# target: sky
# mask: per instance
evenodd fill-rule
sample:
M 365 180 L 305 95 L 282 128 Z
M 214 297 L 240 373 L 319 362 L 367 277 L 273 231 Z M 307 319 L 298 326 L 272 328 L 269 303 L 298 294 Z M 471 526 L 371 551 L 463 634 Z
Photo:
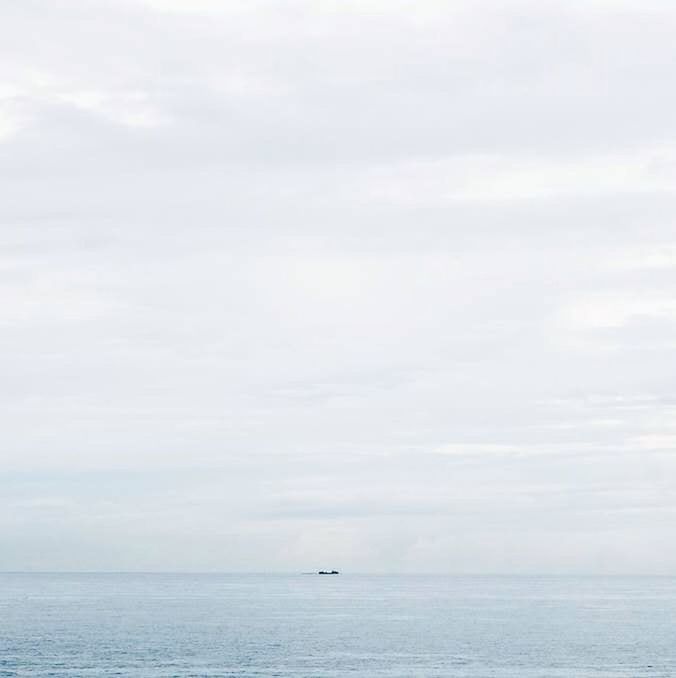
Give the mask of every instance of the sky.
M 0 570 L 303 571 L 327 567 L 362 572 L 676 574 L 676 88 L 676 5 L 670 0 L 455 0 L 24 0 L 0 5 Z

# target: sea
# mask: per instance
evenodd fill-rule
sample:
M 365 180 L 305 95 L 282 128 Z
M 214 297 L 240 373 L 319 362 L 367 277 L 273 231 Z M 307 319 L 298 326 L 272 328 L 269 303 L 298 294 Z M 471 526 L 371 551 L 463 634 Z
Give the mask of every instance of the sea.
M 41 574 L 0 573 L 0 676 L 267 677 L 342 678 L 346 677 L 569 678 L 676 678 L 676 578 L 382 575 L 168 574 Z

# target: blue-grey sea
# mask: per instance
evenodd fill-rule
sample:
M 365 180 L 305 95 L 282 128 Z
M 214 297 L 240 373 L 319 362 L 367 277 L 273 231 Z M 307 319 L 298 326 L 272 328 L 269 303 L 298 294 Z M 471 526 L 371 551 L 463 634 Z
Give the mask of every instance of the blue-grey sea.
M 320 575 L 58 574 L 0 574 L 0 676 L 124 676 L 341 677 L 345 676 L 499 678 L 676 677 L 676 578 L 601 578 Z

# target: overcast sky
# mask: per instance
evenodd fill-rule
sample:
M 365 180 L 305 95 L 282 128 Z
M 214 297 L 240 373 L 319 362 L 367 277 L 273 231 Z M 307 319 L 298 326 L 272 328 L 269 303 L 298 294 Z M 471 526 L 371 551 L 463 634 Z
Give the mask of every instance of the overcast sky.
M 297 571 L 325 567 L 356 571 L 676 573 L 676 87 L 676 6 L 672 0 L 454 1 L 414 0 L 6 0 L 0 3 L 0 497 L 0 569 Z

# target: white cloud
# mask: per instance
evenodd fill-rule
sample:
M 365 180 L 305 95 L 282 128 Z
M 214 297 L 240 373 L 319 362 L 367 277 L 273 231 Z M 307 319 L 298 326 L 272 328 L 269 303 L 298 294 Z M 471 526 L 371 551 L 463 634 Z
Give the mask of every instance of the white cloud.
M 15 135 L 19 130 L 21 125 L 17 116 L 12 114 L 9 110 L 5 110 L 9 107 L 2 107 L 0 103 L 0 143 L 9 139 Z
M 676 452 L 676 434 L 646 434 L 638 437 L 633 442 L 637 448 L 644 450 L 662 450 Z
M 56 4 L 14 3 L 3 11 L 2 42 L 0 326 L 2 491 L 15 509 L 0 519 L 0 538 L 22 535 L 0 554 L 0 567 L 18 569 L 39 556 L 44 570 L 65 561 L 41 548 L 48 506 L 70 540 L 69 567 L 102 566 L 91 554 L 104 534 L 123 566 L 161 569 L 167 560 L 196 568 L 300 568 L 311 558 L 342 552 L 355 568 L 429 569 L 441 556 L 462 570 L 595 567 L 597 542 L 629 553 L 646 529 L 668 541 L 674 501 L 665 485 L 673 475 L 675 303 L 676 132 L 671 78 L 676 11 L 671 4 L 603 2 L 223 2 L 164 0 L 109 2 L 68 0 Z M 517 561 L 507 562 L 492 537 L 520 525 Z M 670 568 L 657 549 L 634 553 L 636 569 Z M 550 519 L 569 541 L 559 549 L 547 533 Z M 228 549 L 213 546 L 218 535 L 228 535 Z
M 524 156 L 459 155 L 435 161 L 416 161 L 371 169 L 365 177 L 359 177 L 359 182 L 368 197 L 404 205 L 451 206 L 454 201 L 475 201 L 479 202 L 541 199 L 572 195 L 581 197 L 641 192 L 672 191 L 676 178 L 675 165 L 670 162 L 657 164 L 655 158 L 664 159 L 665 148 L 615 156 L 560 158 L 553 160 Z M 669 157 L 676 159 L 676 154 L 669 152 Z
M 113 93 L 102 91 L 87 90 L 83 91 L 74 91 L 61 93 L 55 97 L 55 101 L 70 105 L 80 110 L 96 114 L 115 123 L 121 124 L 129 127 L 148 128 L 153 128 L 167 121 L 166 116 L 152 105 L 147 94 L 139 92 Z
M 672 242 L 668 242 L 656 246 L 646 247 L 638 245 L 629 249 L 614 253 L 607 263 L 609 270 L 625 271 L 648 270 L 655 270 L 676 268 L 676 245 Z
M 564 306 L 561 310 L 558 317 L 558 324 L 561 329 L 568 331 L 584 331 L 613 328 L 621 328 L 634 319 L 656 318 L 676 321 L 676 298 L 669 296 L 663 296 L 650 293 L 642 297 L 631 293 L 593 294 Z

